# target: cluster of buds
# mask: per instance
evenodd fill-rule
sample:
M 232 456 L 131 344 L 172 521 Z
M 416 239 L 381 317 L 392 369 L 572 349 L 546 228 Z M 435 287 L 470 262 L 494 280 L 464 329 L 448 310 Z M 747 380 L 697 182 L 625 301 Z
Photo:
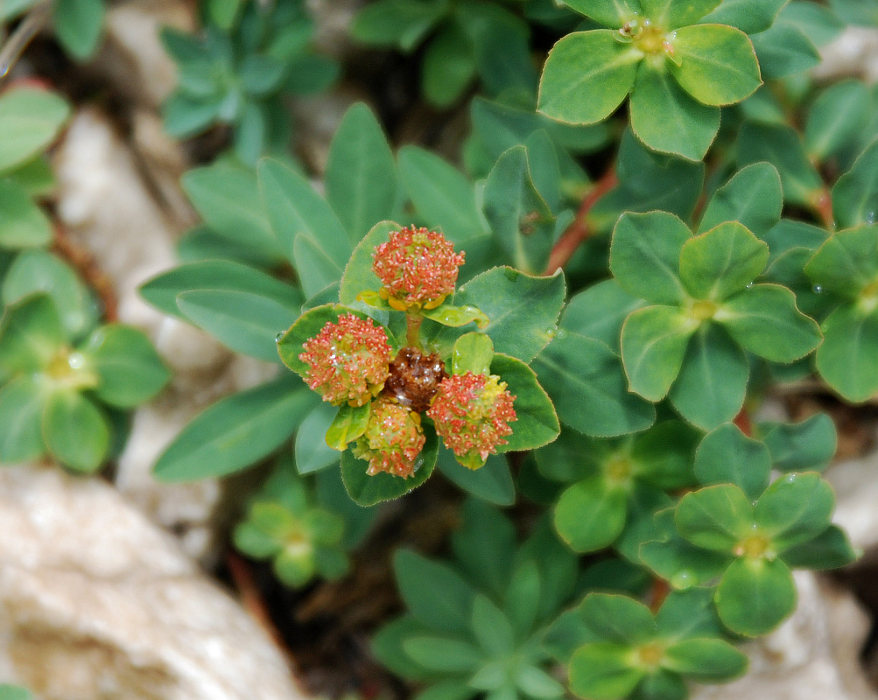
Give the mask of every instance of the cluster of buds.
M 495 454 L 497 446 L 508 443 L 504 438 L 513 432 L 509 424 L 517 419 L 513 404 L 515 398 L 507 389 L 507 385 L 495 375 L 476 374 L 469 372 L 462 375 L 453 375 L 442 381 L 427 414 L 434 422 L 437 433 L 454 453 L 460 463 L 472 469 L 481 467 L 490 454 Z
M 369 462 L 368 475 L 384 472 L 404 479 L 412 476 L 426 440 L 421 423 L 423 413 L 434 421 L 437 433 L 461 463 L 472 469 L 480 467 L 512 431 L 508 423 L 516 420 L 512 396 L 497 376 L 482 374 L 447 375 L 442 357 L 418 349 L 417 332 L 392 360 L 387 334 L 381 326 L 349 312 L 324 325 L 318 334 L 304 342 L 298 358 L 307 368 L 303 376 L 310 387 L 334 405 L 360 407 L 370 403 L 368 419 L 352 446 L 354 455 Z M 391 233 L 387 242 L 375 248 L 372 269 L 383 284 L 380 294 L 393 309 L 406 312 L 410 328 L 419 329 L 422 311 L 438 307 L 453 293 L 464 254 L 456 252 L 442 234 L 422 228 L 407 227 Z
M 309 387 L 323 396 L 323 400 L 335 405 L 363 406 L 381 392 L 388 375 L 391 350 L 385 330 L 380 326 L 375 326 L 371 319 L 362 319 L 352 314 L 347 314 L 339 317 L 337 323 L 328 322 L 316 336 L 304 343 L 299 359 L 308 366 L 306 378 Z
M 373 271 L 383 284 L 380 294 L 392 308 L 403 311 L 435 308 L 442 304 L 446 297 L 454 292 L 460 266 L 465 262 L 465 253 L 455 253 L 453 245 L 441 233 L 422 228 L 406 227 L 390 234 L 389 240 L 376 248 L 373 258 Z

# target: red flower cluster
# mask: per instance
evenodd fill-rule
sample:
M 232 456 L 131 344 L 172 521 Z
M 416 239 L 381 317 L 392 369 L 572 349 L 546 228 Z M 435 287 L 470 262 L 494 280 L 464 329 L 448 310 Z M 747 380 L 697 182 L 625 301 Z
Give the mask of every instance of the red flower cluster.
M 352 314 L 346 314 L 339 317 L 337 323 L 327 322 L 316 336 L 305 342 L 299 360 L 308 365 L 306 380 L 310 388 L 323 395 L 323 400 L 336 405 L 347 404 L 361 407 L 380 392 L 389 374 L 391 350 L 384 327 L 374 325 L 371 319 L 362 319 Z
M 391 232 L 389 240 L 376 248 L 373 258 L 373 271 L 384 285 L 381 292 L 392 308 L 404 311 L 412 307 L 433 309 L 440 305 L 448 295 L 453 293 L 458 275 L 458 268 L 466 261 L 464 252 L 455 253 L 453 245 L 440 233 L 423 228 L 406 227 L 399 231 Z
M 399 404 L 390 397 L 382 396 L 372 404 L 370 418 L 365 432 L 354 445 L 353 452 L 359 458 L 370 461 L 367 474 L 374 475 L 380 472 L 386 472 L 399 477 L 405 478 L 413 476 L 415 461 L 425 444 L 425 437 L 421 428 L 419 414 Z
M 507 444 L 503 437 L 512 433 L 509 423 L 517 419 L 513 404 L 515 397 L 508 392 L 506 382 L 501 382 L 498 376 L 469 373 L 449 376 L 441 382 L 432 405 L 426 413 L 434 422 L 437 431 L 448 448 L 453 450 L 458 460 L 470 469 L 476 469 L 482 466 L 490 454 L 495 454 L 497 445 Z

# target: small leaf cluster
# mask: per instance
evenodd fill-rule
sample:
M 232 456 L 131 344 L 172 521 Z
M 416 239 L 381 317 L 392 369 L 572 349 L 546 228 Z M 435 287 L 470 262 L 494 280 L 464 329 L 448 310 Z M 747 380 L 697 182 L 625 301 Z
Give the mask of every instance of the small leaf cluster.
M 479 81 L 487 92 L 494 94 L 504 91 L 533 91 L 538 77 L 530 59 L 529 35 L 531 28 L 505 3 L 475 2 L 452 2 L 448 0 L 380 0 L 362 8 L 353 19 L 351 33 L 354 39 L 367 45 L 396 48 L 406 54 L 411 54 L 423 45 L 423 54 L 420 65 L 421 90 L 426 100 L 436 107 L 446 108 L 456 103 L 475 81 Z
M 233 131 L 234 154 L 244 163 L 252 166 L 266 152 L 284 152 L 291 135 L 282 99 L 286 95 L 320 92 L 335 80 L 338 70 L 336 63 L 312 51 L 310 44 L 314 29 L 313 23 L 298 0 L 279 0 L 271 3 L 241 2 L 208 4 L 205 8 L 204 26 L 199 34 L 191 35 L 167 27 L 162 33 L 162 40 L 166 50 L 178 65 L 179 76 L 177 89 L 163 105 L 164 124 L 168 133 L 179 138 L 186 138 L 203 132 L 217 124 L 228 125 Z
M 280 581 L 292 587 L 303 587 L 315 576 L 327 579 L 335 579 L 347 573 L 351 564 L 345 550 L 345 529 L 348 524 L 342 515 L 316 502 L 319 495 L 296 472 L 290 456 L 278 461 L 272 474 L 250 500 L 245 517 L 235 528 L 233 535 L 234 544 L 239 550 L 256 559 L 270 559 L 275 573 Z
M 511 698 L 564 698 L 565 689 L 550 673 L 551 656 L 542 639 L 551 621 L 556 618 L 573 593 L 576 577 L 576 558 L 559 543 L 545 523 L 537 526 L 526 542 L 517 545 L 514 525 L 502 513 L 478 500 L 467 500 L 462 509 L 462 523 L 452 537 L 453 561 L 434 561 L 405 548 L 394 555 L 394 571 L 401 595 L 408 612 L 384 627 L 373 637 L 372 650 L 383 664 L 405 678 L 429 685 L 418 697 L 432 697 L 435 693 L 463 699 L 482 695 Z
M 627 596 L 605 593 L 589 593 L 576 608 L 564 613 L 547 633 L 547 644 L 556 658 L 569 665 L 570 687 L 577 696 L 609 700 L 626 697 L 643 698 L 683 699 L 689 695 L 685 680 L 704 682 L 726 682 L 740 675 L 747 669 L 747 657 L 730 643 L 712 608 L 709 594 L 701 588 L 688 591 L 670 593 L 655 613 L 643 604 Z
M 128 409 L 155 396 L 170 376 L 147 338 L 135 328 L 118 324 L 99 325 L 100 307 L 94 295 L 64 259 L 44 249 L 54 240 L 52 224 L 37 201 L 51 194 L 55 183 L 43 152 L 57 136 L 70 112 L 63 98 L 40 88 L 16 87 L 0 96 L 0 251 L 0 300 L 3 306 L 0 322 L 0 462 L 9 463 L 39 458 L 47 454 L 76 471 L 94 471 L 105 461 L 111 449 L 113 435 L 122 431 L 119 409 Z

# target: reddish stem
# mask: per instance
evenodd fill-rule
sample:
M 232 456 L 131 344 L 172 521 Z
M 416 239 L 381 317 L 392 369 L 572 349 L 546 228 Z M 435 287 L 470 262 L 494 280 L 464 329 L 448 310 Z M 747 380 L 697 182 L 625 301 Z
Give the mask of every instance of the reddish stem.
M 283 639 L 272 621 L 266 605 L 247 563 L 243 558 L 233 551 L 229 551 L 226 556 L 226 562 L 230 575 L 239 594 L 242 606 L 250 615 L 265 631 L 280 649 L 284 649 Z
M 741 431 L 746 437 L 752 437 L 752 425 L 749 414 L 747 413 L 746 409 L 742 408 L 733 420 L 733 422 Z
M 825 227 L 831 232 L 835 230 L 835 223 L 833 215 L 833 204 L 830 190 L 826 187 L 822 187 L 812 199 L 811 205 L 814 211 L 818 216 Z
M 668 582 L 660 578 L 654 577 L 649 595 L 650 596 L 649 605 L 651 612 L 656 613 L 664 602 L 671 590 Z
M 111 280 L 102 272 L 91 254 L 77 245 L 66 233 L 63 227 L 56 224 L 54 228 L 54 237 L 51 248 L 61 257 L 74 267 L 89 287 L 93 289 L 98 296 L 103 308 L 105 318 L 107 322 L 114 322 L 118 320 L 116 295 Z
M 588 214 L 597 201 L 619 183 L 614 167 L 610 167 L 588 192 L 582 201 L 575 218 L 558 240 L 551 251 L 545 274 L 550 275 L 567 264 L 580 245 L 590 236 L 591 232 L 586 220 Z

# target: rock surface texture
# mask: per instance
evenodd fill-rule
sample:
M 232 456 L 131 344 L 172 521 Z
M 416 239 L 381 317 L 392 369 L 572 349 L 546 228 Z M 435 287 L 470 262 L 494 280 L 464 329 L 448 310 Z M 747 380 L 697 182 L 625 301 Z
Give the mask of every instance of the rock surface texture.
M 292 682 L 285 659 L 252 619 L 229 597 L 205 577 L 171 537 L 162 532 L 102 480 L 71 477 L 56 466 L 26 465 L 0 470 L 0 677 L 25 684 L 42 700 L 287 700 L 303 697 Z

